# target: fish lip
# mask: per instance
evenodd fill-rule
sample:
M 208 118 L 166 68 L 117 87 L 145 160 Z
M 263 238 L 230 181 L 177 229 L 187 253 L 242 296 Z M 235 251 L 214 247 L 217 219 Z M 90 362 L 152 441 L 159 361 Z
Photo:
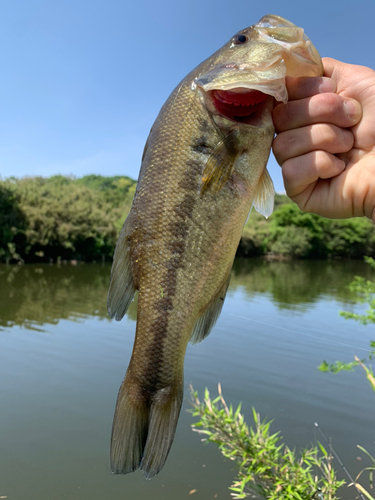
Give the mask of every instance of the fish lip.
M 285 83 L 285 73 L 282 66 L 277 78 L 272 79 L 266 78 L 262 79 L 262 74 L 258 70 L 252 69 L 246 64 L 239 65 L 235 63 L 229 63 L 220 66 L 194 79 L 192 86 L 193 91 L 198 88 L 205 93 L 216 90 L 234 90 L 240 88 L 245 88 L 251 90 L 257 90 L 263 93 L 271 96 L 277 101 L 285 103 L 288 101 L 288 95 Z M 219 79 L 224 70 L 233 72 L 233 76 L 238 76 L 231 81 L 224 82 Z

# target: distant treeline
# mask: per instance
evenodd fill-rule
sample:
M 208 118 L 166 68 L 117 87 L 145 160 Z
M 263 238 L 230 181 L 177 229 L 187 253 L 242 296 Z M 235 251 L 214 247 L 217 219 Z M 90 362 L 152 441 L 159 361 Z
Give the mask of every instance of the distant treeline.
M 0 182 L 0 261 L 43 262 L 74 259 L 88 261 L 111 259 L 113 254 L 118 235 L 126 216 L 130 209 L 137 182 L 125 176 L 108 177 L 92 175 L 77 179 L 58 175 L 48 178 L 36 177 L 10 178 Z
M 77 179 L 58 175 L 48 178 L 37 177 L 11 178 L 0 181 L 0 262 L 51 262 L 70 260 L 94 261 L 111 260 L 119 232 L 130 209 L 136 185 L 135 181 L 125 176 L 108 177 L 92 175 Z M 284 195 L 276 195 L 274 213 L 268 220 L 253 211 L 244 229 L 237 255 L 244 257 L 271 255 L 276 257 L 309 258 L 329 258 L 333 257 L 360 258 L 365 255 L 375 256 L 375 228 L 370 220 L 363 218 L 340 220 L 325 219 L 316 215 L 303 213 Z
M 364 218 L 338 219 L 327 219 L 314 214 L 304 213 L 286 195 L 275 195 L 275 210 L 268 220 L 256 213 L 252 214 L 244 229 L 238 251 L 238 256 L 259 255 L 271 254 L 275 256 L 312 259 L 341 258 L 361 258 L 366 255 L 375 256 L 375 227 L 370 219 Z

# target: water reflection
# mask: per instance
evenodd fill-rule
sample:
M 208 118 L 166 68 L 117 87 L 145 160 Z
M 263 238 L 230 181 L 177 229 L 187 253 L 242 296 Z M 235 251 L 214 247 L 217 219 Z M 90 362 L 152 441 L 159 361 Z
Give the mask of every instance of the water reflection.
M 62 319 L 78 321 L 91 316 L 107 321 L 106 299 L 109 280 L 110 265 L 83 264 L 75 266 L 64 266 L 34 265 L 20 266 L 0 265 L 0 301 L 2 313 L 0 319 L 0 327 L 9 327 L 18 325 L 31 329 L 42 329 L 43 324 L 56 324 Z M 313 261 L 267 262 L 261 259 L 237 259 L 233 268 L 230 291 L 242 290 L 249 299 L 261 293 L 267 294 L 279 309 L 302 310 L 314 303 L 323 295 L 346 302 L 353 298 L 346 287 L 356 274 L 369 277 L 373 274 L 369 266 L 360 261 Z M 136 302 L 132 302 L 127 314 L 129 319 L 136 320 Z
M 228 486 L 233 478 L 232 465 L 221 457 L 215 446 L 202 446 L 199 436 L 191 432 L 191 415 L 184 411 L 190 407 L 185 400 L 176 437 L 167 466 L 153 481 L 145 482 L 141 473 L 120 477 L 110 474 L 108 450 L 116 394 L 133 349 L 134 323 L 109 321 L 105 305 L 111 265 L 83 265 L 74 266 L 0 266 L 0 354 L 0 370 L 2 410 L 0 414 L 0 495 L 16 500 L 34 497 L 39 500 L 86 499 L 90 500 L 136 498 L 140 500 L 170 500 L 188 496 L 189 491 L 197 489 L 194 499 L 229 498 Z M 242 260 L 235 263 L 229 295 L 221 316 L 212 334 L 200 346 L 189 346 L 185 362 L 185 382 L 192 382 L 200 394 L 207 385 L 214 393 L 218 380 L 223 383 L 226 399 L 236 404 L 242 400 L 244 413 L 250 422 L 252 405 L 264 416 L 275 419 L 274 432 L 280 430 L 287 444 L 298 449 L 308 445 L 313 438 L 313 422 L 318 421 L 327 436 L 332 437 L 335 449 L 355 478 L 365 462 L 357 462 L 357 444 L 365 445 L 371 453 L 373 429 L 373 396 L 361 371 L 331 376 L 315 370 L 323 359 L 348 361 L 368 347 L 374 331 L 338 316 L 339 305 L 332 300 L 347 302 L 351 297 L 345 287 L 355 275 L 370 276 L 372 271 L 362 262 L 266 262 L 262 260 Z M 136 316 L 136 304 L 132 303 L 127 317 L 133 320 Z M 344 489 L 339 496 L 352 499 L 351 491 Z M 45 331 L 30 333 L 30 328 Z
M 369 278 L 375 275 L 371 268 L 362 261 L 302 261 L 268 262 L 263 259 L 236 259 L 233 268 L 231 282 L 231 290 L 240 288 L 245 292 L 247 297 L 252 297 L 260 293 L 267 293 L 273 302 L 279 309 L 304 310 L 310 305 L 318 301 L 321 296 L 347 302 L 354 299 L 353 294 L 346 288 L 356 274 Z
M 109 319 L 106 308 L 106 299 L 109 281 L 110 265 L 84 265 L 74 266 L 69 265 L 60 267 L 53 265 L 0 266 L 0 300 L 1 308 L 0 327 L 10 327 L 14 325 L 18 325 L 31 329 L 39 329 L 45 324 L 56 324 L 62 319 L 68 319 L 72 321 L 79 321 L 90 316 L 105 320 Z M 136 305 L 132 304 L 128 313 L 129 318 L 136 319 Z

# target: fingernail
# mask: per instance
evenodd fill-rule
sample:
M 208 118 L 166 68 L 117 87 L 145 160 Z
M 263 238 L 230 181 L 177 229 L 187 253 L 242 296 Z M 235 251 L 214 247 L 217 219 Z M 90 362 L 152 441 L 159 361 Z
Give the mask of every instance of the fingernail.
M 335 92 L 336 90 L 336 84 L 334 80 L 330 78 L 324 77 L 322 77 L 320 82 L 319 85 L 319 92 L 322 93 L 328 93 Z
M 362 114 L 362 110 L 361 105 L 356 101 L 351 99 L 349 100 L 345 100 L 344 105 L 347 115 L 354 121 L 359 121 L 359 118 L 360 120 Z

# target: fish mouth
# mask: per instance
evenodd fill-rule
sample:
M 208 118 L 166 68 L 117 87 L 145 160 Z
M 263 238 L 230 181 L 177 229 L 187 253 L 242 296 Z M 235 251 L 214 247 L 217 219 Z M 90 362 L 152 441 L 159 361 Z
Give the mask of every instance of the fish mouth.
M 218 115 L 235 122 L 256 126 L 266 110 L 271 112 L 276 101 L 273 96 L 269 94 L 256 89 L 251 89 L 244 87 L 231 87 L 231 90 L 215 89 L 206 91 L 199 87 L 199 92 L 202 102 L 208 111 L 213 115 Z
M 207 110 L 214 115 L 220 115 L 233 121 L 252 125 L 260 119 L 265 111 L 272 111 L 276 101 L 287 102 L 288 98 L 285 82 L 285 68 L 274 61 L 268 62 L 269 71 L 258 73 L 234 64 L 229 64 L 217 67 L 195 79 L 192 85 L 193 91 L 197 88 L 201 99 Z
M 233 121 L 242 123 L 251 124 L 253 118 L 263 112 L 264 108 L 270 104 L 270 100 L 274 101 L 273 97 L 258 90 L 254 90 L 246 88 L 240 87 L 229 90 L 223 90 L 215 89 L 207 92 L 206 100 L 209 99 L 216 112 L 225 117 Z

